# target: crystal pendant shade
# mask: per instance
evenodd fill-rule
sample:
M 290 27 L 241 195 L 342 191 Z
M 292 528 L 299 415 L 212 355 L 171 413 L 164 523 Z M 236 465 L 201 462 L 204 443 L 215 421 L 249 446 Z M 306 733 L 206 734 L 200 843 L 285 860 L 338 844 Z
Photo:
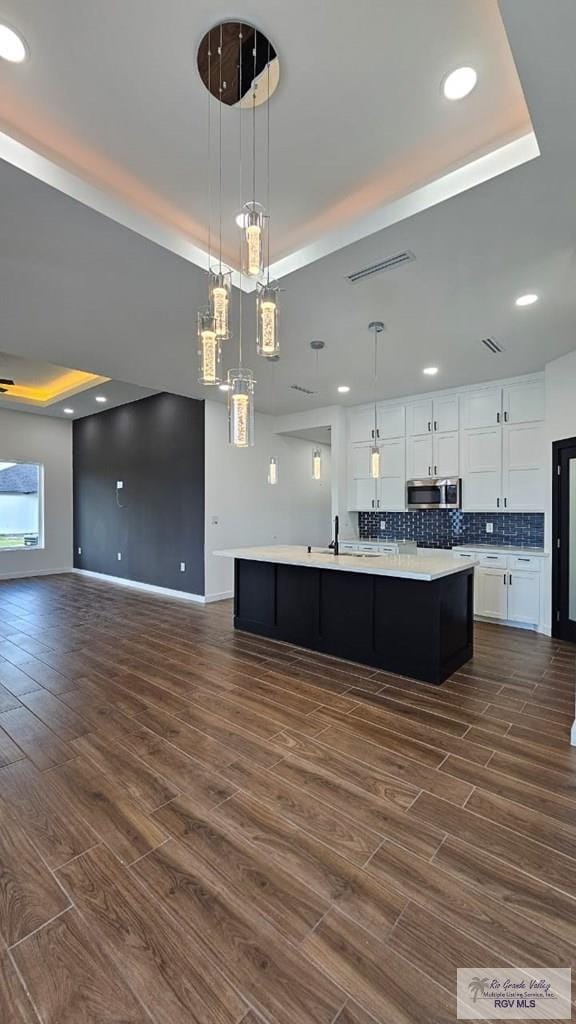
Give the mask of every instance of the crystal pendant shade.
M 229 442 L 236 447 L 243 448 L 254 446 L 254 388 L 255 382 L 252 371 L 248 369 L 240 368 L 228 371 L 228 382 L 230 386 L 228 393 L 228 410 Z
M 269 485 L 276 485 L 278 482 L 278 460 L 274 457 L 270 457 L 268 466 L 268 470 L 267 481 Z
M 380 478 L 380 449 L 376 446 L 372 446 L 370 454 L 370 472 L 372 479 L 376 480 Z
M 259 277 L 264 271 L 265 236 L 267 227 L 267 219 L 261 205 L 255 202 L 245 204 L 244 229 L 243 264 L 244 272 L 250 277 Z
M 312 478 L 317 481 L 321 480 L 322 472 L 322 461 L 321 450 L 318 448 L 314 448 L 312 454 Z
M 198 334 L 199 346 L 198 350 L 199 362 L 199 383 L 206 385 L 218 385 L 221 381 L 221 349 L 220 342 L 216 335 L 214 320 L 210 311 L 198 313 Z
M 278 318 L 278 289 L 269 285 L 262 285 L 258 287 L 257 304 L 257 350 L 259 355 L 269 358 L 279 355 Z
M 229 315 L 230 309 L 231 275 L 230 271 L 220 271 L 210 271 L 210 282 L 209 286 L 210 304 L 217 338 L 222 341 L 230 339 Z

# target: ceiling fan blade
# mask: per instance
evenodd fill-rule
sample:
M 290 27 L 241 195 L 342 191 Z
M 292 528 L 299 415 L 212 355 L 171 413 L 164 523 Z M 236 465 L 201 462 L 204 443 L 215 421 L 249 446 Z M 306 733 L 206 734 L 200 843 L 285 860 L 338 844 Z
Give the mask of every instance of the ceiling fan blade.
M 3 385 L 14 386 L 14 380 L 12 379 L 4 378 L 6 379 L 0 378 L 0 385 Z

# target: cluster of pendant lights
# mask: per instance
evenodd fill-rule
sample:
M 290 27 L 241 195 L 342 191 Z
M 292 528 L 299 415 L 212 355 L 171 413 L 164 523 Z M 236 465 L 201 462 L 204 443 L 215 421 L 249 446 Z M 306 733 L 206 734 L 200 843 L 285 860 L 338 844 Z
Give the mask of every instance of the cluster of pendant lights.
M 254 444 L 254 372 L 243 365 L 242 339 L 243 319 L 243 276 L 256 281 L 257 354 L 267 359 L 277 359 L 279 352 L 278 325 L 278 286 L 270 281 L 269 256 L 269 213 L 256 199 L 256 122 L 257 88 L 264 86 L 267 99 L 267 193 L 269 202 L 270 182 L 270 123 L 269 108 L 271 61 L 276 56 L 269 42 L 261 33 L 241 23 L 231 23 L 211 29 L 206 38 L 205 68 L 208 77 L 202 76 L 209 92 L 208 135 L 209 215 L 212 220 L 211 111 L 214 95 L 219 103 L 218 132 L 219 164 L 219 237 L 216 259 L 212 252 L 210 223 L 208 266 L 208 307 L 198 313 L 199 365 L 199 382 L 207 386 L 219 386 L 228 392 L 228 441 L 236 447 L 245 448 Z M 232 340 L 230 308 L 232 271 L 222 262 L 222 107 L 224 103 L 238 107 L 240 200 L 242 201 L 242 130 L 246 106 L 251 114 L 252 146 L 252 199 L 242 204 L 242 213 L 235 218 L 240 230 L 238 356 L 238 368 L 228 370 L 225 382 L 222 367 L 222 346 Z M 237 87 L 232 98 L 224 75 L 230 74 L 230 46 L 234 46 L 237 53 L 234 69 Z M 278 479 L 278 462 L 271 458 L 268 470 L 268 483 L 275 484 Z M 250 79 L 251 101 L 249 105 L 241 102 L 246 75 Z M 227 30 L 225 37 L 229 64 L 225 63 L 223 29 Z M 248 53 L 251 64 L 247 67 L 246 44 L 252 40 Z M 265 52 L 257 52 L 259 45 Z

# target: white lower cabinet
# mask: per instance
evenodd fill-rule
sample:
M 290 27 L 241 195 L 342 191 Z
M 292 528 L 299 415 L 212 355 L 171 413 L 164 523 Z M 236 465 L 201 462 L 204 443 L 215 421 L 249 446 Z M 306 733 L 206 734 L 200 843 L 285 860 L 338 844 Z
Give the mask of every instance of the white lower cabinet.
M 540 573 L 520 571 L 508 573 L 508 607 L 507 616 L 508 620 L 536 624 L 540 621 Z
M 477 585 L 475 589 L 476 605 L 475 610 L 476 614 L 506 620 L 507 616 L 508 605 L 507 598 L 507 573 L 498 568 L 491 569 L 479 566 L 475 569 L 477 576 Z

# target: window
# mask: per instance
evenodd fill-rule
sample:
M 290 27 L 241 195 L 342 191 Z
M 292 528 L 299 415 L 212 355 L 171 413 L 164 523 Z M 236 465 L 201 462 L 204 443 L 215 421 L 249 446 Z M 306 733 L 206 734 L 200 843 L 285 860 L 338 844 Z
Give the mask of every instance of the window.
M 0 461 L 0 551 L 41 547 L 43 542 L 42 535 L 42 503 L 43 468 L 40 464 L 6 461 Z

